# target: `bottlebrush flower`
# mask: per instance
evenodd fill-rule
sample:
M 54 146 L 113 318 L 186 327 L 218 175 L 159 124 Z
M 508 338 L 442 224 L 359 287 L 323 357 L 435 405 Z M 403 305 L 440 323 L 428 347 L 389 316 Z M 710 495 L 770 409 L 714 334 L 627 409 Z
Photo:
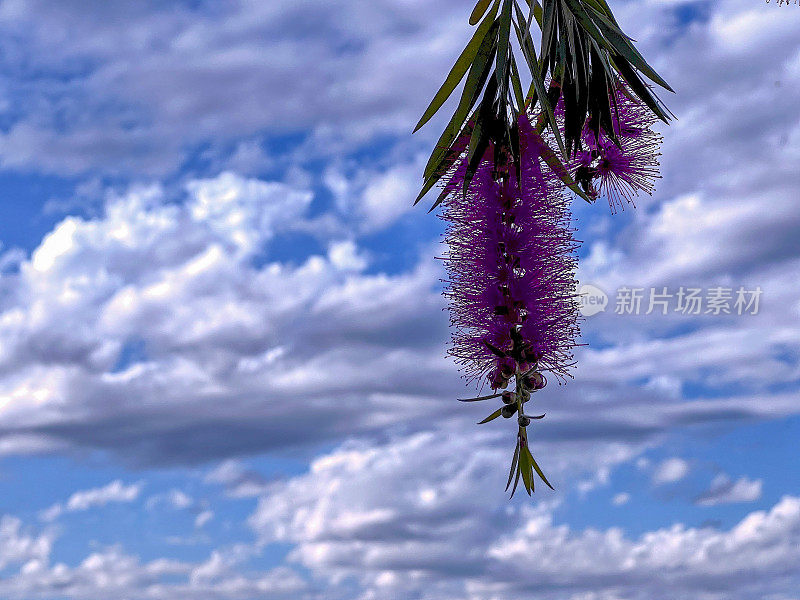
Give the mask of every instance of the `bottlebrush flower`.
M 541 144 L 525 114 L 519 118 L 520 144 L 520 181 L 512 165 L 505 177 L 496 179 L 493 145 L 488 147 L 465 195 L 461 187 L 466 169 L 466 159 L 457 162 L 445 187 L 448 192 L 441 217 L 449 223 L 445 236 L 448 247 L 445 262 L 449 278 L 445 292 L 450 304 L 450 320 L 453 327 L 451 354 L 464 369 L 468 379 L 473 380 L 486 375 L 492 388 L 504 388 L 511 377 L 526 371 L 532 365 L 549 370 L 560 377 L 567 376 L 578 333 L 574 250 L 577 245 L 569 226 L 570 214 L 564 184 L 540 159 Z
M 616 110 L 612 110 L 612 122 L 619 146 L 603 132 L 597 139 L 587 125 L 581 135 L 585 148 L 577 153 L 576 180 L 590 196 L 604 195 L 614 213 L 618 207 L 624 209 L 625 202 L 633 203 L 633 199 L 642 191 L 652 195 L 655 179 L 660 178 L 658 157 L 662 136 L 651 129 L 657 118 L 645 104 L 619 82 L 614 92 L 614 98 Z

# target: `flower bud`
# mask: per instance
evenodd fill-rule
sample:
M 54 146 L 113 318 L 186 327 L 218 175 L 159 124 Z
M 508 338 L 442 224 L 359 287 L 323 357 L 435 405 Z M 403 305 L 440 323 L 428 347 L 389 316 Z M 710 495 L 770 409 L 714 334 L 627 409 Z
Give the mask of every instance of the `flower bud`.
M 502 407 L 501 411 L 501 415 L 505 418 L 509 418 L 514 415 L 517 410 L 517 406 L 514 404 L 507 404 Z
M 514 393 L 513 393 L 509 391 L 506 391 L 502 393 L 502 400 L 504 404 L 510 404 L 514 402 Z
M 540 372 L 536 371 L 526 376 L 523 380 L 523 386 L 528 390 L 537 390 L 541 389 L 546 385 L 546 381 L 543 375 Z

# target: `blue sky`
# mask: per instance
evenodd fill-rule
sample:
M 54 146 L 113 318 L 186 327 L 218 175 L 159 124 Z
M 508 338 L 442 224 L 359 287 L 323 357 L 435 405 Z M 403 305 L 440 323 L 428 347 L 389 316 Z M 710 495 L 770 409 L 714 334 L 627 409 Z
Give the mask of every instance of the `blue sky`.
M 256 2 L 114 2 L 7 0 L 0 2 L 0 555 L 0 598 L 30 600 L 182 599 L 535 600 L 797 600 L 800 587 L 800 474 L 796 461 L 800 421 L 799 170 L 800 8 L 755 0 L 618 0 L 612 5 L 622 25 L 678 93 L 664 97 L 678 119 L 663 130 L 662 177 L 654 194 L 613 216 L 605 205 L 572 204 L 581 256 L 579 278 L 609 295 L 606 311 L 585 318 L 574 381 L 542 391 L 536 401 L 548 417 L 532 430 L 534 452 L 556 488 L 508 499 L 502 490 L 514 438 L 506 422 L 477 427 L 485 408 L 454 402 L 468 391 L 445 351 L 449 333 L 441 290 L 442 222 L 413 203 L 427 154 L 444 122 L 440 118 L 412 137 L 412 127 L 470 34 L 465 2 L 412 0 Z M 615 314 L 618 288 L 666 289 L 761 288 L 758 314 L 644 314 Z

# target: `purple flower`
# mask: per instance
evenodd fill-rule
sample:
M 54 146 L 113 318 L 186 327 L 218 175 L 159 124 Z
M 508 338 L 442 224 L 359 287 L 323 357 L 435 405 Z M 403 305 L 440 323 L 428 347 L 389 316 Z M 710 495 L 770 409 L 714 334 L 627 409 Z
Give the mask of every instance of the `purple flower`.
M 612 111 L 612 122 L 619 146 L 603 132 L 597 140 L 587 125 L 583 132 L 582 137 L 585 148 L 576 154 L 576 179 L 591 196 L 604 195 L 614 213 L 618 207 L 624 209 L 625 201 L 632 203 L 634 198 L 642 191 L 652 195 L 655 179 L 659 178 L 659 148 L 663 137 L 651 129 L 657 118 L 645 104 L 620 83 L 614 93 L 617 111 Z
M 509 168 L 507 177 L 494 179 L 494 147 L 488 147 L 465 195 L 461 187 L 466 169 L 465 158 L 457 162 L 445 187 L 448 192 L 441 217 L 449 223 L 445 236 L 449 248 L 445 260 L 449 278 L 445 292 L 450 304 L 450 318 L 453 329 L 450 353 L 465 370 L 470 381 L 486 375 L 492 388 L 504 388 L 513 375 L 527 370 L 533 363 L 563 378 L 572 364 L 572 352 L 578 333 L 574 250 L 577 244 L 569 227 L 570 215 L 564 184 L 540 159 L 541 141 L 524 114 L 519 120 L 521 148 L 520 181 L 516 175 L 516 168 Z

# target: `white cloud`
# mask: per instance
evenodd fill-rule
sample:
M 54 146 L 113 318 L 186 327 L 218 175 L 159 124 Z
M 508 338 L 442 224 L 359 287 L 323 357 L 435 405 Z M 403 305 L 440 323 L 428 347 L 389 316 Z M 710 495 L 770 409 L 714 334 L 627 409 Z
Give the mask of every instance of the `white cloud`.
M 23 84 L 11 83 L 2 98 L 14 120 L 0 136 L 0 159 L 5 166 L 71 174 L 95 169 L 113 173 L 161 175 L 174 172 L 192 149 L 207 144 L 232 149 L 229 164 L 248 169 L 274 166 L 261 155 L 253 134 L 313 134 L 300 151 L 308 157 L 335 156 L 399 134 L 406 137 L 438 83 L 439 74 L 448 67 L 467 39 L 468 31 L 452 26 L 455 19 L 463 24 L 462 5 L 452 1 L 439 4 L 436 19 L 428 19 L 416 4 L 387 0 L 364 6 L 338 0 L 330 3 L 304 2 L 278 7 L 244 1 L 214 8 L 183 5 L 168 9 L 96 5 L 79 19 L 59 2 L 39 0 L 4 11 L 0 25 L 10 69 L 28 74 Z M 65 75 L 60 85 L 54 87 L 49 77 L 39 76 L 42 70 Z M 437 133 L 431 130 L 421 133 L 432 143 Z M 76 72 L 75 64 L 87 65 Z
M 67 511 L 83 511 L 93 507 L 103 506 L 109 503 L 126 503 L 131 502 L 137 499 L 141 491 L 143 484 L 139 483 L 127 485 L 123 484 L 121 480 L 115 480 L 105 486 L 82 491 L 72 494 L 66 504 Z
M 297 544 L 289 557 L 318 575 L 327 576 L 333 588 L 348 577 L 358 578 L 368 598 L 418 597 L 429 600 L 457 597 L 557 599 L 593 593 L 639 600 L 668 600 L 701 597 L 706 590 L 715 590 L 709 598 L 754 600 L 793 589 L 800 577 L 792 567 L 800 557 L 800 498 L 786 496 L 769 510 L 752 512 L 729 530 L 686 527 L 678 522 L 631 537 L 621 527 L 576 529 L 554 522 L 553 511 L 560 501 L 541 491 L 534 497 L 539 503 L 498 501 L 507 448 L 490 445 L 477 434 L 448 438 L 435 434 L 419 434 L 383 445 L 348 444 L 313 461 L 309 473 L 297 476 L 264 495 L 250 521 L 263 544 L 280 541 Z M 551 446 L 537 447 L 543 462 L 557 464 Z M 617 505 L 629 499 L 621 492 Z
M 612 504 L 615 506 L 622 506 L 626 504 L 630 501 L 631 497 L 629 493 L 625 492 L 621 492 L 617 494 L 612 498 Z
M 55 520 L 65 512 L 75 512 L 84 511 L 98 507 L 102 507 L 110 503 L 129 503 L 138 499 L 144 484 L 140 482 L 127 485 L 120 480 L 115 480 L 104 486 L 74 492 L 64 504 L 55 504 L 40 513 L 40 517 L 45 521 Z
M 14 277 L 14 292 L 0 312 L 0 410 L 4 415 L 1 436 L 38 433 L 45 440 L 121 449 L 131 458 L 165 460 L 164 448 L 173 448 L 176 454 L 218 456 L 303 438 L 309 432 L 286 397 L 303 393 L 307 407 L 326 423 L 314 436 L 350 428 L 366 429 L 424 411 L 425 400 L 406 404 L 378 402 L 375 393 L 431 393 L 443 389 L 447 366 L 439 355 L 446 324 L 440 320 L 436 262 L 430 257 L 415 270 L 394 276 L 357 274 L 365 265 L 364 254 L 350 241 L 332 243 L 329 256 L 311 256 L 297 266 L 272 262 L 256 265 L 253 260 L 273 234 L 294 227 L 308 205 L 308 193 L 224 174 L 214 180 L 192 180 L 186 204 L 169 203 L 159 187 L 139 188 L 110 200 L 104 215 L 94 219 L 67 218 L 56 226 Z M 132 364 L 118 363 L 132 339 L 143 348 Z M 194 429 L 190 446 L 172 433 Z M 83 415 L 78 422 L 67 415 L 75 409 Z
M 412 204 L 419 191 L 417 182 L 423 163 L 417 162 L 393 168 L 379 175 L 372 177 L 362 194 L 360 206 L 365 218 L 365 229 L 370 230 L 381 229 L 406 212 L 413 209 Z
M 222 462 L 206 474 L 203 481 L 210 484 L 220 484 L 225 487 L 227 495 L 235 498 L 260 496 L 271 488 L 271 483 L 264 477 L 256 471 L 244 468 L 238 460 L 227 460 Z
M 657 485 L 677 482 L 684 478 L 689 472 L 690 468 L 688 462 L 680 458 L 674 457 L 663 461 L 657 466 L 653 475 L 653 482 Z
M 199 529 L 203 527 L 214 518 L 214 511 L 209 510 L 204 510 L 197 515 L 195 519 L 194 527 Z
M 696 500 L 697 504 L 703 506 L 713 506 L 722 504 L 735 503 L 753 502 L 761 498 L 763 483 L 762 479 L 751 480 L 746 477 L 742 477 L 733 482 L 727 474 L 721 473 L 713 479 L 708 490 L 702 493 Z
M 3 514 L 0 518 L 0 571 L 11 565 L 19 565 L 34 561 L 43 561 L 49 556 L 54 539 L 52 532 L 48 532 L 37 535 L 25 531 L 22 522 L 18 518 Z
M 168 559 L 160 559 L 144 562 L 126 552 L 118 545 L 91 553 L 73 567 L 60 563 L 50 565 L 46 559 L 31 559 L 23 565 L 19 572 L 0 580 L 0 594 L 8 598 L 50 598 L 59 596 L 87 600 L 101 600 L 114 595 L 136 600 L 158 597 L 167 600 L 215 600 L 221 598 L 237 599 L 255 597 L 282 599 L 297 598 L 308 586 L 297 573 L 285 567 L 281 567 L 248 575 L 238 574 L 234 568 L 249 556 L 246 549 L 235 547 L 212 551 L 208 559 L 197 564 Z
M 179 510 L 187 509 L 195 504 L 194 499 L 181 490 L 173 488 L 167 492 L 151 496 L 145 504 L 146 508 L 151 509 L 164 504 L 174 509 Z
M 330 245 L 328 251 L 328 257 L 332 265 L 340 270 L 349 271 L 361 271 L 367 266 L 368 262 L 366 258 L 361 254 L 359 254 L 356 244 L 351 240 L 346 240 L 335 242 Z
M 800 533 L 800 498 L 787 496 L 769 510 L 750 513 L 729 531 L 690 528 L 677 524 L 669 528 L 647 532 L 637 539 L 628 539 L 620 529 L 573 531 L 564 526 L 554 526 L 548 517 L 533 518 L 522 529 L 499 542 L 490 550 L 490 555 L 507 565 L 506 584 L 498 589 L 532 593 L 538 588 L 544 596 L 561 586 L 589 590 L 606 587 L 604 582 L 612 582 L 607 591 L 626 590 L 622 593 L 629 598 L 693 598 L 704 589 L 713 589 L 718 598 L 754 598 L 789 592 L 797 583 L 798 575 L 791 565 L 798 560 L 797 537 Z M 492 588 L 482 582 L 475 586 L 476 590 Z M 753 585 L 753 577 L 758 577 L 758 585 Z

